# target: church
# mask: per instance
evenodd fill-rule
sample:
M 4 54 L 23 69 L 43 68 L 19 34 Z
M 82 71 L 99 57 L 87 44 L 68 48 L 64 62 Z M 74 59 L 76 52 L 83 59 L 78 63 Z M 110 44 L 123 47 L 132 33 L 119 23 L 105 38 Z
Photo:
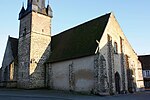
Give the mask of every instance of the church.
M 134 92 L 143 90 L 144 88 L 141 64 L 136 53 L 135 52 L 128 41 L 118 23 L 113 13 L 108 13 L 99 17 L 88 21 L 51 37 L 51 21 L 53 17 L 52 10 L 49 4 L 45 7 L 45 0 L 27 0 L 27 9 L 23 6 L 19 14 L 20 25 L 19 32 L 19 38 L 14 38 L 9 36 L 8 39 L 2 64 L 0 71 L 0 86 L 3 87 L 15 88 L 30 89 L 36 89 L 43 88 L 69 91 L 80 92 L 103 95 L 108 95 L 120 93 Z

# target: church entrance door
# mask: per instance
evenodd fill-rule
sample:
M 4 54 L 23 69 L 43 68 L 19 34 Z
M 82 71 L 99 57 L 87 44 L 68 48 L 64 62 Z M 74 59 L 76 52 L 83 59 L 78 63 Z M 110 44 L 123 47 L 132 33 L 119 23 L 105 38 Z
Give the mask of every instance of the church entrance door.
M 116 91 L 119 95 L 120 91 L 120 76 L 118 72 L 116 72 L 115 75 L 115 85 Z

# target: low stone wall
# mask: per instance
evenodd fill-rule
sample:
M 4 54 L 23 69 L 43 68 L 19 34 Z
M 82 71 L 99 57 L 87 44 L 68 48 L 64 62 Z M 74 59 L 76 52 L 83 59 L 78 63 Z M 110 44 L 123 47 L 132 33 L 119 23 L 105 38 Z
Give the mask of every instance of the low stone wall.
M 1 81 L 0 83 L 0 87 L 3 87 L 3 83 Z
M 9 81 L 6 83 L 6 87 L 9 88 L 16 88 L 17 86 L 17 81 Z
M 0 87 L 12 88 L 16 88 L 17 86 L 17 81 L 2 81 L 4 82 L 0 82 Z
M 0 82 L 0 87 L 6 87 L 6 81 L 2 81 L 4 82 Z

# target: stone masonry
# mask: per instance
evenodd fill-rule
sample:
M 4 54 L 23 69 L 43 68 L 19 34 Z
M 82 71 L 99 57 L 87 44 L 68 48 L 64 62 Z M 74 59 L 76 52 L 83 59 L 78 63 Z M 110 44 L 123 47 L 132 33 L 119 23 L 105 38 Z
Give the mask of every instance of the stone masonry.
M 125 68 L 128 67 L 129 70 L 133 71 L 132 77 L 135 85 L 130 88 L 138 90 L 144 87 L 143 82 L 142 76 L 141 65 L 136 54 L 130 45 L 120 27 L 113 13 L 110 13 L 102 16 L 65 31 L 57 35 L 51 37 L 51 27 L 52 11 L 49 5 L 45 6 L 45 0 L 28 0 L 27 6 L 26 10 L 23 6 L 19 14 L 20 25 L 19 34 L 19 39 L 17 39 L 17 43 L 18 51 L 16 59 L 15 59 L 17 63 L 10 62 L 8 65 L 12 64 L 14 66 L 3 66 L 3 71 L 5 68 L 7 73 L 4 72 L 5 76 L 9 76 L 7 82 L 11 80 L 15 81 L 18 88 L 30 89 L 43 88 L 47 88 L 59 90 L 63 90 L 90 93 L 102 95 L 114 94 L 126 91 L 129 91 L 127 71 Z M 10 57 L 5 57 L 5 61 L 8 61 Z M 127 55 L 128 59 L 124 59 Z M 10 86 L 12 84 L 7 84 Z
M 32 12 L 30 13 L 20 20 L 19 44 L 18 49 L 18 63 L 19 67 L 18 74 L 18 87 L 21 88 L 40 88 L 44 87 L 44 75 L 45 75 L 44 63 L 49 56 L 50 52 L 50 43 L 51 39 L 50 34 L 51 27 L 50 22 L 51 24 L 51 18 L 48 16 L 34 12 Z

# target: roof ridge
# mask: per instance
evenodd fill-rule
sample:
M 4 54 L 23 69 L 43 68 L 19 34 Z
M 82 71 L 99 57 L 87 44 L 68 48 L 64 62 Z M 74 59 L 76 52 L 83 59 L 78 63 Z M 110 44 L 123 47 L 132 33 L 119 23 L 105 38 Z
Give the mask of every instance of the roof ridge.
M 147 55 L 138 55 L 138 57 L 141 57 L 150 56 L 150 54 L 145 54 Z
M 11 48 L 13 55 L 14 59 L 15 58 L 17 57 L 18 49 L 18 38 L 16 38 L 9 36 L 8 40 L 10 43 Z
M 18 41 L 18 38 L 13 37 L 9 36 L 9 39 L 17 39 Z
M 98 19 L 104 17 L 108 15 L 110 16 L 112 12 L 108 13 L 107 13 L 103 15 L 92 19 L 85 22 L 82 22 L 82 23 L 72 27 L 72 28 L 67 29 L 57 34 L 52 36 L 53 37 L 60 35 L 63 33 L 65 33 L 65 32 L 79 27 L 86 24 Z

